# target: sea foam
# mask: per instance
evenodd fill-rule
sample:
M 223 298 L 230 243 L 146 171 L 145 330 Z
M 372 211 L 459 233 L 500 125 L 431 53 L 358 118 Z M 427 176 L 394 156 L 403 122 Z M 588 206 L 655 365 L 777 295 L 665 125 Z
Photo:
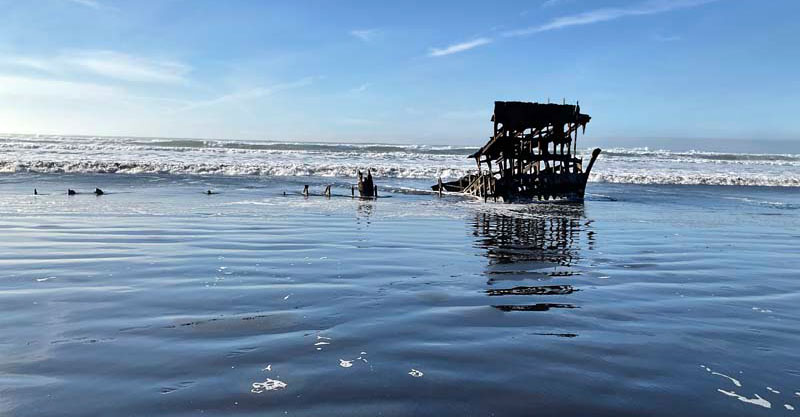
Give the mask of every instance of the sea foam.
M 477 147 L 414 145 L 309 143 L 297 142 L 253 142 L 181 139 L 7 135 L 0 137 L 0 173 L 18 172 L 87 174 L 102 173 L 129 174 L 253 176 L 315 176 L 353 178 L 359 170 L 371 169 L 374 175 L 385 178 L 429 179 L 455 179 L 475 170 L 475 162 L 468 157 Z M 691 151 L 677 152 L 644 148 L 609 148 L 602 153 L 590 177 L 593 182 L 651 184 L 696 184 L 752 186 L 800 186 L 800 154 L 744 154 Z M 579 155 L 588 155 L 589 149 L 579 151 Z

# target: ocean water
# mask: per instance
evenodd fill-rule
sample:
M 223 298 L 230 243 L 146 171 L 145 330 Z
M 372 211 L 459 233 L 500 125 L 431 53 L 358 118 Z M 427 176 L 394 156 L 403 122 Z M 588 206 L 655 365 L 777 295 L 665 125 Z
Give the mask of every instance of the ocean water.
M 417 179 L 435 183 L 435 178 L 456 179 L 475 169 L 474 160 L 466 158 L 478 148 L 472 147 L 409 145 L 257 142 L 163 139 L 0 135 L 0 173 L 71 173 L 182 174 L 241 176 L 299 176 L 354 177 L 357 169 L 373 169 L 379 177 L 386 179 Z M 800 187 L 800 154 L 740 153 L 709 152 L 698 150 L 673 151 L 643 148 L 606 148 L 590 178 L 592 182 L 649 184 L 755 185 Z M 587 161 L 592 149 L 579 149 Z M 776 149 L 773 145 L 765 149 Z
M 411 415 L 740 416 L 794 415 L 800 402 L 800 196 L 798 156 L 616 149 L 601 155 L 584 204 L 488 204 L 450 194 L 440 198 L 426 192 L 437 176 L 454 177 L 470 169 L 468 148 L 411 146 L 209 142 L 150 139 L 23 137 L 0 138 L 0 416 L 206 415 L 393 416 Z M 375 168 L 381 199 L 365 201 L 349 197 L 355 168 Z M 318 195 L 327 184 L 334 184 L 331 199 Z M 299 195 L 305 183 L 316 196 Z M 98 186 L 106 195 L 90 194 Z

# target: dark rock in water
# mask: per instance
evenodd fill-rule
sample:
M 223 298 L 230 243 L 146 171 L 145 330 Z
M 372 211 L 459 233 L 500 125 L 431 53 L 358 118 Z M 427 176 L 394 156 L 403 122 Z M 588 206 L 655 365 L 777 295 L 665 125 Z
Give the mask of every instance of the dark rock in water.
M 75 195 L 77 194 L 75 190 L 71 189 L 68 189 L 68 195 Z
M 101 189 L 97 188 L 96 188 L 94 192 L 97 195 L 103 195 L 104 193 Z

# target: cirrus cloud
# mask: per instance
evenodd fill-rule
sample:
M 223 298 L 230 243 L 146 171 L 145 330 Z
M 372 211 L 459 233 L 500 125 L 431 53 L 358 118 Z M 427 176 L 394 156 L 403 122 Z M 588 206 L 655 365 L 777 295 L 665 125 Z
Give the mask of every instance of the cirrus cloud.
M 482 37 L 473 40 L 455 44 L 442 48 L 431 48 L 428 55 L 434 57 L 444 56 L 456 53 L 465 51 L 484 45 L 486 45 L 492 42 L 492 39 L 484 37 Z

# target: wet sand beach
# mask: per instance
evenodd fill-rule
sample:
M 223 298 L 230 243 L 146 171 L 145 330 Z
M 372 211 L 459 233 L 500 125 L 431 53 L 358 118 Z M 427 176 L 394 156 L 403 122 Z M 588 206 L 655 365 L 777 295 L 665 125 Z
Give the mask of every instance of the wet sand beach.
M 531 206 L 486 204 L 454 196 L 436 197 L 419 192 L 427 183 L 415 180 L 387 181 L 378 201 L 351 200 L 347 178 L 293 177 L 211 177 L 156 175 L 15 173 L 0 176 L 0 412 L 13 416 L 160 415 L 594 415 L 793 415 L 789 408 L 800 406 L 798 239 L 800 235 L 800 194 L 796 188 L 678 185 L 591 184 L 584 205 L 540 204 Z M 307 182 L 314 192 L 333 182 L 333 198 L 297 195 Z M 106 196 L 88 193 L 101 184 Z M 67 197 L 68 186 L 83 193 Z

